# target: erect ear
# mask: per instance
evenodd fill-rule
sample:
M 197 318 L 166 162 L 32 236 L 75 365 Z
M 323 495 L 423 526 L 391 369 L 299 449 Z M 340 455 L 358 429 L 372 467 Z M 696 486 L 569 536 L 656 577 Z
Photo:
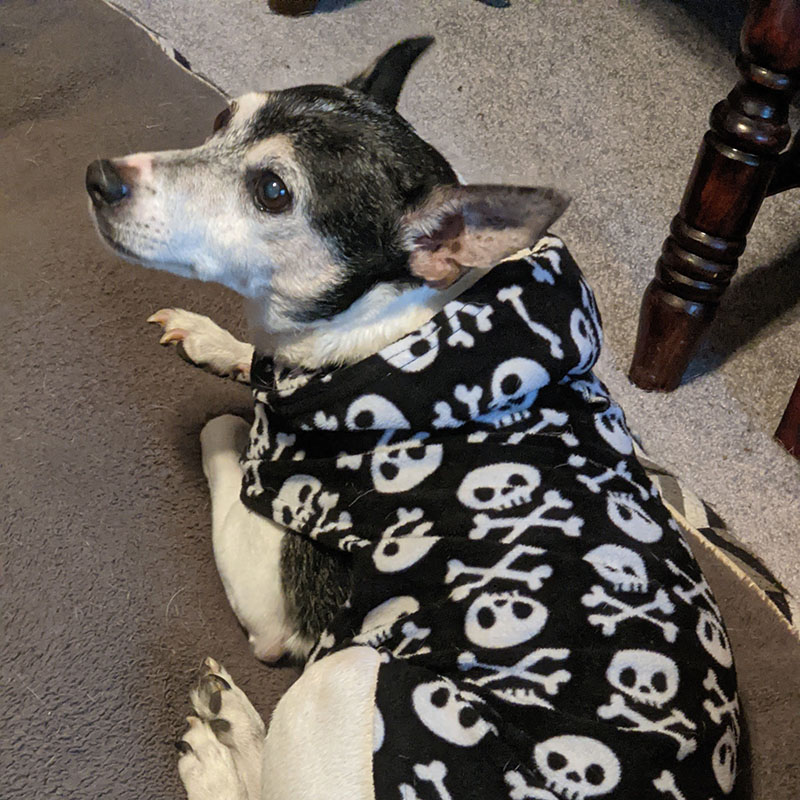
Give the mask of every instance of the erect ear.
M 408 252 L 411 272 L 436 288 L 443 288 L 451 284 L 469 268 L 487 269 L 505 258 L 534 243 L 563 212 L 571 201 L 567 195 L 554 189 L 480 185 L 466 186 L 439 186 L 415 209 L 404 216 L 400 225 L 403 244 Z
M 345 87 L 363 92 L 379 103 L 393 109 L 396 105 L 405 80 L 414 62 L 434 41 L 434 37 L 427 36 L 403 40 L 388 50 L 369 68 L 365 72 L 346 83 Z

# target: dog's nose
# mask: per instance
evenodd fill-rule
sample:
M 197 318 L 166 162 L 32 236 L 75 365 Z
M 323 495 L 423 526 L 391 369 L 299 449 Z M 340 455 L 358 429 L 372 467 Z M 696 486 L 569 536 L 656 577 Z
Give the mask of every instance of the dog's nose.
M 119 172 L 109 159 L 94 160 L 87 168 L 85 183 L 87 191 L 95 207 L 115 205 L 124 199 L 130 192 L 130 188 L 125 182 Z

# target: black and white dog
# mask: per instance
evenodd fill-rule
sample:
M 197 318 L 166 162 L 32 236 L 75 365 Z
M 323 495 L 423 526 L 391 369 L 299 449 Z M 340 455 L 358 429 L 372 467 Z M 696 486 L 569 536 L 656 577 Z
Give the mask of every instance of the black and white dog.
M 545 232 L 567 207 L 568 198 L 554 189 L 461 185 L 446 160 L 394 111 L 406 73 L 431 39 L 403 41 L 345 87 L 315 85 L 240 97 L 218 115 L 208 141 L 189 150 L 139 154 L 89 165 L 86 181 L 98 232 L 120 255 L 148 266 L 227 285 L 247 298 L 254 345 L 240 342 L 203 315 L 165 308 L 151 317 L 190 362 L 254 386 L 255 423 L 228 415 L 208 422 L 200 437 L 211 495 L 214 554 L 226 593 L 258 657 L 269 662 L 288 654 L 308 661 L 304 673 L 279 703 L 268 728 L 223 667 L 209 658 L 191 698 L 196 714 L 180 744 L 179 770 L 191 800 L 298 798 L 405 800 L 719 798 L 735 791 L 740 720 L 731 652 L 715 601 L 684 541 L 635 457 L 622 413 L 592 373 L 602 338 L 595 300 L 562 241 Z

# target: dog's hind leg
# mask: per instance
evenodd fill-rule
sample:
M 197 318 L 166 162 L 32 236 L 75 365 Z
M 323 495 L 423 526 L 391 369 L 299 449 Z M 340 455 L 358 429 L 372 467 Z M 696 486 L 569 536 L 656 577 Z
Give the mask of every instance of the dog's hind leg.
M 178 770 L 190 800 L 258 800 L 261 789 L 262 754 L 266 733 L 264 722 L 244 694 L 224 668 L 211 658 L 206 658 L 198 683 L 191 693 L 191 701 L 196 716 L 187 717 L 189 727 L 177 745 L 181 755 L 178 764 Z
M 349 647 L 311 664 L 281 699 L 273 713 L 263 751 L 262 784 L 261 800 L 375 800 L 372 766 L 375 735 L 375 694 L 380 663 L 380 654 L 370 647 Z
M 265 661 L 275 661 L 288 652 L 305 656 L 310 648 L 298 636 L 287 609 L 280 576 L 281 541 L 284 533 L 276 524 L 246 508 L 240 499 L 242 473 L 239 458 L 248 441 L 249 427 L 245 420 L 232 415 L 224 415 L 208 422 L 201 433 L 203 468 L 209 484 L 212 509 L 212 543 L 217 568 L 232 609 L 248 633 L 250 643 L 257 657 Z

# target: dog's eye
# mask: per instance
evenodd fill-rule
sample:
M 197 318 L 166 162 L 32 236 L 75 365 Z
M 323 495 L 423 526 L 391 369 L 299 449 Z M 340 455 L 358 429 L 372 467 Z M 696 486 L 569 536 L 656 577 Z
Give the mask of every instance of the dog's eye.
M 260 210 L 275 214 L 280 213 L 288 209 L 292 202 L 292 196 L 284 183 L 278 175 L 270 171 L 264 171 L 257 179 L 254 189 L 254 201 Z
M 227 125 L 233 115 L 230 107 L 225 107 L 216 117 L 213 124 L 213 132 L 216 133 Z

